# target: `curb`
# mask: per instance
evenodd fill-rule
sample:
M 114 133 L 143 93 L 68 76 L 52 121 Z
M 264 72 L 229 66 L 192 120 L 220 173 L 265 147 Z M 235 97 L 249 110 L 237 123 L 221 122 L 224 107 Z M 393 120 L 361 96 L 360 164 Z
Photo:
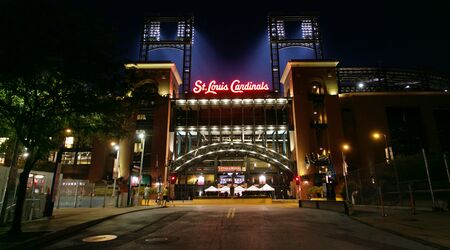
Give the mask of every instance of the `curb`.
M 131 211 L 127 211 L 122 213 L 112 215 L 97 219 L 88 221 L 86 222 L 71 226 L 61 230 L 51 232 L 43 235 L 38 238 L 33 238 L 6 248 L 7 249 L 28 249 L 32 247 L 39 249 L 46 243 L 53 241 L 58 238 L 60 238 L 71 234 L 77 231 L 85 229 L 107 220 L 112 219 L 112 218 L 126 214 L 148 210 L 158 209 L 163 207 L 154 207 L 150 208 L 145 208 Z
M 347 216 L 352 219 L 354 219 L 353 220 L 363 224 L 379 230 L 394 234 L 395 235 L 412 240 L 425 245 L 439 249 L 450 249 L 449 247 L 438 244 L 433 242 L 427 241 L 421 238 L 415 237 L 410 235 L 404 234 L 400 232 L 388 229 L 374 225 L 364 221 L 358 219 L 353 216 Z

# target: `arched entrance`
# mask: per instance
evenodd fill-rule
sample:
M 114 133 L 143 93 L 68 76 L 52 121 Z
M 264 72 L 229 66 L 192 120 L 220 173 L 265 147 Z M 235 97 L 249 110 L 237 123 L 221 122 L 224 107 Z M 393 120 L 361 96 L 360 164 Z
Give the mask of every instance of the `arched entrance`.
M 175 187 L 175 194 L 177 199 L 185 199 L 205 195 L 204 190 L 211 186 L 218 188 L 226 186 L 231 187 L 249 187 L 253 185 L 260 186 L 266 184 L 276 189 L 270 196 L 278 198 L 289 198 L 291 194 L 290 191 L 290 185 L 295 171 L 293 162 L 283 155 L 262 146 L 248 143 L 236 142 L 223 142 L 221 143 L 215 143 L 203 146 L 189 152 L 179 157 L 171 163 L 170 168 L 171 173 L 175 173 L 178 177 Z

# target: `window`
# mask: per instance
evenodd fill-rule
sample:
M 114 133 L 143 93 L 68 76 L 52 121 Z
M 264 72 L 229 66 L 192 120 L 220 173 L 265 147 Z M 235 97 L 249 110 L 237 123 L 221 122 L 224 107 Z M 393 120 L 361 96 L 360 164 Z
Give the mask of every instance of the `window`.
M 138 114 L 137 116 L 137 120 L 146 120 L 146 115 L 144 114 Z
M 75 153 L 73 152 L 64 152 L 62 155 L 61 163 L 64 165 L 70 165 L 74 164 L 75 157 Z
M 57 151 L 52 151 L 49 153 L 48 160 L 50 162 L 56 162 Z
M 73 148 L 74 141 L 74 137 L 66 137 L 65 140 L 65 148 Z
M 78 152 L 77 157 L 77 165 L 82 165 L 91 164 L 91 152 Z

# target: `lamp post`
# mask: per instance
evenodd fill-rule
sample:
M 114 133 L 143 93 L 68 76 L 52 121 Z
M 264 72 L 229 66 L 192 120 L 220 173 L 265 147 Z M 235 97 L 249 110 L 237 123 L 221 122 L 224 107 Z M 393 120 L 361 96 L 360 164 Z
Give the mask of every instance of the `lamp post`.
M 448 166 L 447 161 L 447 156 L 445 152 L 443 155 L 444 162 L 446 169 L 446 171 L 449 183 L 450 183 L 450 175 Z
M 144 132 L 139 134 L 139 138 L 141 139 L 142 149 L 140 162 L 139 177 L 138 187 L 137 196 L 137 201 L 139 202 L 140 189 L 142 180 L 142 175 L 143 163 L 145 151 L 145 134 Z
M 349 194 L 347 180 L 347 167 L 346 158 L 344 152 L 350 150 L 350 146 L 348 144 L 344 144 L 343 146 L 342 144 L 342 149 L 341 153 L 342 153 L 343 164 L 342 166 L 343 170 L 343 174 L 345 186 L 346 192 L 346 199 L 348 200 L 350 199 Z
M 374 132 L 372 135 L 375 140 L 378 140 L 383 136 L 385 144 L 385 147 L 386 161 L 388 165 L 389 166 L 393 166 L 394 170 L 394 173 L 396 181 L 396 186 L 399 197 L 399 201 L 401 205 L 402 203 L 402 196 L 400 190 L 399 178 L 397 169 L 396 165 L 392 163 L 393 159 L 392 150 L 389 144 L 388 139 L 386 134 L 377 132 Z
M 422 147 L 421 149 L 424 162 L 425 168 L 426 168 L 427 178 L 430 190 L 430 193 L 432 201 L 432 209 L 434 210 L 436 208 L 435 204 L 434 194 L 433 192 L 431 180 L 429 171 L 428 162 L 425 151 L 426 150 Z
M 113 173 L 113 188 L 112 197 L 114 197 L 116 193 L 116 187 L 117 179 L 119 176 L 119 167 L 120 169 L 119 160 L 119 153 L 120 147 L 114 141 L 113 143 L 112 141 L 111 146 L 113 146 L 114 150 L 116 150 L 116 158 L 114 162 Z

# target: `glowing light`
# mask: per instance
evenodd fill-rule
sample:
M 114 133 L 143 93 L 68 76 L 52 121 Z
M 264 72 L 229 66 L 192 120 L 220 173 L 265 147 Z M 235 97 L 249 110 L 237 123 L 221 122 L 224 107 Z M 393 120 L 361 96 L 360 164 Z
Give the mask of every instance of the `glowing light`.
M 67 133 L 71 133 L 73 131 L 70 129 L 66 129 L 65 132 Z
M 204 185 L 205 180 L 204 176 L 199 176 L 197 181 L 197 185 Z
M 381 136 L 381 134 L 377 132 L 374 132 L 376 133 L 372 133 L 374 134 L 372 135 L 374 139 L 379 139 Z
M 181 39 L 185 37 L 185 21 L 180 21 L 178 22 L 177 37 L 179 39 Z
M 154 41 L 160 41 L 160 22 L 155 21 L 151 21 L 153 22 L 150 22 L 150 26 L 147 25 L 147 27 L 149 30 L 148 38 L 147 36 L 146 38 L 144 34 L 144 39 Z
M 363 83 L 358 83 L 358 88 L 364 88 L 365 86 L 365 84 Z
M 195 81 L 194 86 L 192 90 L 195 94 L 210 94 L 217 95 L 219 92 L 224 93 L 229 92 L 239 94 L 246 92 L 257 91 L 268 91 L 269 87 L 267 83 L 261 82 L 255 83 L 251 81 L 243 82 L 237 79 L 232 81 L 232 82 L 228 84 L 224 82 L 217 82 L 216 80 L 212 80 L 208 83 L 204 82 L 200 80 Z
M 342 147 L 343 150 L 348 151 L 350 148 L 351 147 L 347 144 L 343 144 Z
M 120 145 L 115 145 L 114 148 L 117 152 L 118 151 L 120 147 L 118 146 Z
M 111 142 L 110 144 L 113 148 L 117 143 L 116 142 Z
M 133 185 L 137 185 L 139 182 L 139 177 L 135 176 L 132 176 L 131 179 L 131 184 Z
M 285 36 L 285 32 L 284 21 L 282 20 L 277 20 L 276 24 L 277 34 L 279 38 L 284 38 Z
M 45 177 L 42 175 L 35 175 L 35 178 L 38 179 L 42 179 Z
M 65 147 L 68 148 L 72 148 L 72 147 L 74 143 L 74 137 L 66 137 L 65 140 Z
M 301 27 L 302 35 L 303 39 L 312 39 L 313 30 L 311 20 L 305 20 L 301 23 Z
M 408 89 L 410 88 L 410 85 L 406 85 L 405 88 Z
M 260 175 L 259 178 L 259 183 L 261 184 L 265 184 L 266 182 L 266 176 L 264 175 Z
M 141 139 L 144 139 L 145 135 L 145 133 L 141 133 L 137 136 Z
M 176 102 L 177 105 L 182 105 L 186 104 L 186 100 L 182 99 L 178 100 Z
M 26 151 L 23 155 L 24 158 L 27 158 L 29 155 L 28 151 L 27 153 Z

